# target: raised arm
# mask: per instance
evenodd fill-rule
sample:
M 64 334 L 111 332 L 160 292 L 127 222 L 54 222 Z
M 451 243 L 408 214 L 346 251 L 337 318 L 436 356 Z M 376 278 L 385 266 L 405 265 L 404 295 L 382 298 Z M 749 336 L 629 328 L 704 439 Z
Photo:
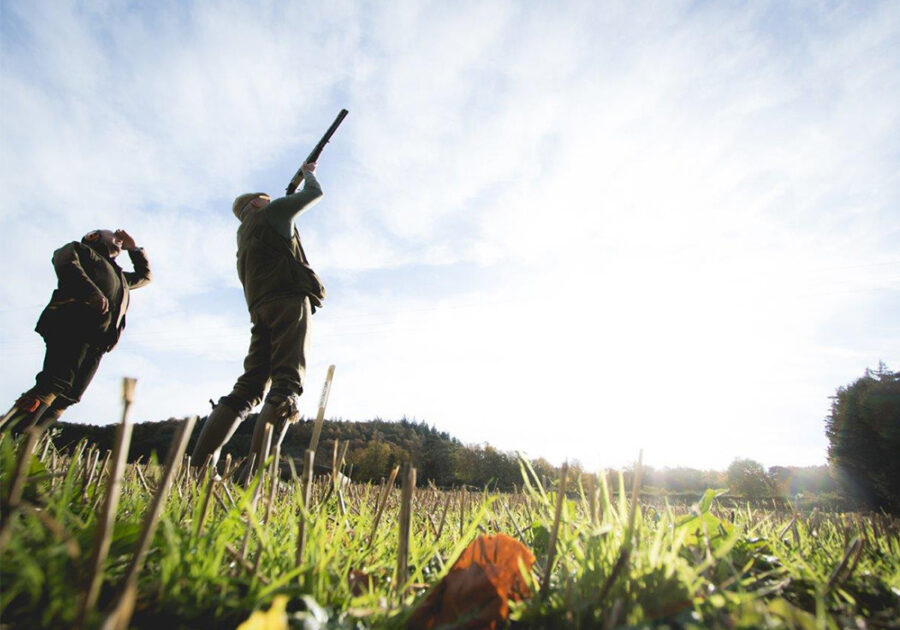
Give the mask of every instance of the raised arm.
M 151 282 L 152 276 L 149 261 L 143 249 L 137 246 L 135 240 L 125 230 L 119 229 L 114 234 L 122 241 L 122 248 L 127 250 L 135 271 L 123 273 L 130 289 L 134 289 L 139 288 Z
M 314 174 L 315 168 L 315 162 L 303 165 L 303 189 L 293 194 L 276 199 L 270 202 L 265 210 L 270 221 L 275 228 L 287 238 L 291 238 L 292 230 L 291 226 L 294 218 L 314 205 L 324 195 L 319 183 Z
M 139 246 L 133 249 L 127 250 L 135 271 L 123 273 L 130 289 L 136 289 L 144 286 L 152 281 L 152 274 L 149 262 L 144 249 Z

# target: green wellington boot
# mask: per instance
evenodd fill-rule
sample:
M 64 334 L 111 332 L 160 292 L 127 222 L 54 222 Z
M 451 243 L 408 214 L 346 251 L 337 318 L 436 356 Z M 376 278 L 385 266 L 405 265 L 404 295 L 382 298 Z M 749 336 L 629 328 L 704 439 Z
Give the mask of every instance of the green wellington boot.
M 271 424 L 273 428 L 273 442 L 277 440 L 283 424 L 285 421 L 283 410 L 281 405 L 275 405 L 267 402 L 263 406 L 257 418 L 254 426 L 254 430 L 248 457 L 253 460 L 252 469 L 247 471 L 247 480 L 258 470 L 260 465 L 269 454 L 261 451 L 264 447 L 263 442 L 266 424 Z
M 229 440 L 240 424 L 244 416 L 225 404 L 220 402 L 209 415 L 198 438 L 191 457 L 191 463 L 199 466 L 203 465 L 207 458 L 211 456 L 211 465 L 215 466 L 218 461 L 222 448 Z

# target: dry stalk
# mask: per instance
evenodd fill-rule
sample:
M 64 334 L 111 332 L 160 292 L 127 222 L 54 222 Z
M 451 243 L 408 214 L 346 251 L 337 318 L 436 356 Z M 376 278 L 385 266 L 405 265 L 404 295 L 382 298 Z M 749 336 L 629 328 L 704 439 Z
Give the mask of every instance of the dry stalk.
M 335 365 L 330 365 L 327 371 L 326 379 L 321 394 L 317 414 L 310 443 L 309 448 L 314 454 L 317 449 L 319 441 L 324 420 L 324 416 L 335 368 Z
M 371 549 L 374 542 L 375 536 L 389 495 L 399 471 L 399 466 L 396 466 L 391 472 L 389 479 L 385 485 L 380 498 L 377 504 L 376 513 L 369 536 L 367 549 Z
M 107 450 L 105 454 L 104 459 L 98 470 L 97 478 L 94 481 L 91 493 L 91 500 L 96 500 L 99 489 L 104 480 L 104 476 L 108 476 L 108 468 L 110 459 L 112 455 L 112 450 Z
M 214 493 L 214 488 L 217 482 L 217 474 L 214 468 L 208 466 L 209 479 L 203 501 L 200 516 L 195 527 L 194 536 L 195 537 L 199 536 L 207 515 L 211 499 Z
M 43 438 L 44 442 L 40 458 L 42 462 L 46 461 L 47 455 L 49 449 L 52 444 L 52 440 L 51 431 L 46 431 Z
M 18 507 L 22 497 L 31 462 L 31 456 L 40 436 L 41 430 L 40 426 L 33 426 L 25 430 L 25 437 L 20 448 L 17 458 L 15 472 L 10 483 L 10 488 L 5 503 L 2 507 L 3 516 L 2 525 L 0 525 L 0 553 L 5 548 L 11 538 L 12 530 L 12 524 L 15 520 L 18 513 Z
M 263 439 L 258 453 L 259 461 L 258 479 L 252 495 L 250 505 L 247 511 L 248 524 L 242 544 L 241 549 L 241 553 L 242 557 L 246 557 L 249 541 L 253 528 L 251 523 L 256 520 L 256 510 L 260 496 L 262 492 L 265 481 L 265 470 L 264 466 L 266 457 L 271 446 L 274 429 L 272 424 L 266 423 L 264 430 Z
M 253 478 L 253 472 L 255 468 L 257 460 L 257 453 L 250 453 L 246 459 L 246 467 L 242 475 L 241 482 L 245 488 L 248 488 Z
M 799 515 L 795 514 L 790 520 L 783 528 L 778 535 L 778 539 L 779 541 L 783 540 L 786 535 L 795 523 Z
M 278 486 L 278 475 L 280 459 L 281 444 L 275 444 L 274 455 L 270 468 L 270 484 L 265 513 L 263 519 L 264 528 L 269 522 L 276 493 Z M 254 572 L 258 569 L 264 546 L 262 541 L 260 541 L 257 550 L 256 558 L 254 564 Z
M 226 552 L 248 572 L 265 585 L 269 585 L 269 580 L 256 572 L 253 566 L 241 555 L 239 551 L 226 542 L 225 547 Z
M 510 511 L 508 505 L 505 503 L 502 504 L 509 520 L 512 524 L 516 531 L 518 537 L 521 542 L 525 543 L 526 539 L 524 534 L 520 528 L 517 522 Z
M 435 537 L 435 542 L 437 542 L 437 535 L 438 531 L 437 526 L 434 521 L 431 511 L 424 511 L 425 516 L 429 525 L 431 526 L 431 530 Z
M 343 478 L 341 472 L 349 444 L 349 441 L 345 441 L 338 452 L 338 445 L 339 441 L 336 440 L 333 458 L 332 477 L 332 487 L 336 494 L 338 499 L 338 505 L 341 516 L 346 516 L 346 506 L 343 494 Z
M 141 464 L 137 463 L 134 466 L 138 478 L 142 486 L 147 492 L 149 494 L 154 494 L 141 469 Z
M 16 507 L 21 499 L 31 462 L 31 456 L 40 435 L 40 429 L 35 426 L 25 430 L 25 438 L 22 443 L 19 450 L 16 463 L 15 472 L 10 483 L 9 491 L 5 501 L 6 505 L 6 509 L 10 511 Z
M 460 508 L 459 531 L 459 535 L 461 539 L 464 535 L 465 527 L 465 518 L 466 498 L 467 494 L 465 489 L 463 488 L 460 494 L 459 501 Z
M 221 487 L 227 497 L 232 508 L 236 505 L 235 499 L 229 488 L 227 480 L 223 479 L 221 483 Z M 226 512 L 227 510 L 230 508 L 226 508 Z
M 213 496 L 216 500 L 224 512 L 228 512 L 230 508 L 226 505 L 224 501 L 218 492 L 213 491 Z M 225 486 L 219 481 L 219 485 L 224 491 Z
M 230 478 L 238 468 L 242 460 L 240 460 L 232 465 L 232 457 L 230 453 L 225 455 L 226 456 L 223 468 L 222 478 L 223 482 L 229 480 Z
M 158 489 L 146 516 L 135 552 L 126 570 L 121 591 L 109 614 L 101 625 L 101 630 L 126 630 L 132 616 L 137 590 L 137 577 L 142 567 L 149 546 L 156 529 L 162 510 L 194 426 L 197 420 L 197 415 L 185 419 L 173 439 Z
M 83 627 L 88 616 L 94 609 L 103 579 L 103 569 L 110 547 L 117 508 L 122 488 L 122 481 L 132 434 L 132 424 L 128 422 L 128 412 L 133 401 L 134 379 L 126 378 L 123 381 L 123 411 L 122 420 L 117 430 L 113 452 L 114 456 L 108 482 L 107 492 L 102 511 L 98 520 L 95 536 L 95 542 L 90 564 L 88 586 L 79 608 L 77 627 Z
M 92 447 L 88 455 L 88 461 L 83 469 L 82 488 L 82 502 L 87 502 L 88 498 L 88 488 L 93 478 L 94 473 L 99 461 L 99 449 Z
M 445 498 L 441 516 L 436 534 L 436 540 L 439 540 L 441 536 L 446 520 L 446 518 L 452 497 L 452 493 L 447 492 Z
M 312 489 L 314 457 L 315 453 L 311 450 L 306 450 L 301 482 L 302 501 L 302 510 L 300 516 L 295 564 L 301 566 L 304 554 L 306 533 L 306 522 L 309 514 Z
M 827 593 L 837 587 L 840 587 L 850 576 L 855 569 L 864 546 L 863 540 L 856 536 L 848 546 L 842 560 L 834 570 L 826 584 L 825 591 Z
M 401 497 L 399 521 L 399 535 L 396 584 L 398 596 L 402 597 L 408 578 L 408 560 L 411 514 L 411 504 L 416 481 L 416 469 L 410 465 L 403 476 L 401 488 Z

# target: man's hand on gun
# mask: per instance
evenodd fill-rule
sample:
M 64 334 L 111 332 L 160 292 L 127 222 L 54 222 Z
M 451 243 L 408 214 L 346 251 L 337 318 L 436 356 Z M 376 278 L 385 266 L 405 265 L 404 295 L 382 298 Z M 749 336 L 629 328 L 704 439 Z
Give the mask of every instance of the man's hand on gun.
M 314 174 L 317 165 L 316 162 L 308 162 L 303 164 L 301 168 L 299 173 L 291 180 L 291 185 L 295 187 L 299 187 L 299 185 L 302 181 L 303 177 L 306 173 L 310 173 Z

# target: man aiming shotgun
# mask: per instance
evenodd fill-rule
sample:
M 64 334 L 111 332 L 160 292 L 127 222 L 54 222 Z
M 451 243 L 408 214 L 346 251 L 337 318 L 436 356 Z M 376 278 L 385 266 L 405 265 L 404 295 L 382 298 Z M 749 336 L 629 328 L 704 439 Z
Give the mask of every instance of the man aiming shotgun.
M 223 447 L 231 437 L 243 419 L 263 398 L 266 388 L 271 385 L 254 427 L 250 453 L 259 453 L 266 424 L 273 424 L 274 435 L 282 435 L 282 427 L 296 412 L 296 399 L 302 393 L 305 377 L 311 315 L 321 306 L 326 294 L 321 281 L 308 262 L 293 220 L 314 205 L 324 195 L 315 175 L 317 157 L 348 112 L 344 109 L 291 180 L 285 197 L 272 200 L 266 193 L 246 193 L 236 198 L 231 209 L 241 224 L 237 232 L 237 269 L 252 322 L 250 346 L 244 362 L 244 372 L 237 380 L 230 394 L 222 397 L 206 420 L 192 455 L 192 461 L 199 465 L 211 456 L 214 465 Z M 302 181 L 303 188 L 295 193 Z

